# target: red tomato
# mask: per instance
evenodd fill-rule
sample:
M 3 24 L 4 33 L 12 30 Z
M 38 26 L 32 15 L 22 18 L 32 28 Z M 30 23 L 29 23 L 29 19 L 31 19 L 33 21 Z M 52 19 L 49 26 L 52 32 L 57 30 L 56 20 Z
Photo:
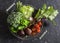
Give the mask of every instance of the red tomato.
M 40 33 L 42 31 L 39 29 L 37 29 L 37 32 Z
M 33 26 L 37 29 L 40 28 L 38 24 L 36 24 Z
M 40 20 L 38 23 L 39 26 L 42 26 L 42 22 Z

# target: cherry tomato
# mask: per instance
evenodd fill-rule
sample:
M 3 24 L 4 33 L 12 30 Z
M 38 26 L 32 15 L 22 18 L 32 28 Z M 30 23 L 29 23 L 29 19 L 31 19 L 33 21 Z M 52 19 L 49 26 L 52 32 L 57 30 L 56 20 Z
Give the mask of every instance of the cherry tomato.
M 42 31 L 39 29 L 37 29 L 37 32 L 40 33 Z
M 40 28 L 38 24 L 36 24 L 33 26 L 37 29 Z
M 42 26 L 42 22 L 40 20 L 38 23 L 39 26 Z

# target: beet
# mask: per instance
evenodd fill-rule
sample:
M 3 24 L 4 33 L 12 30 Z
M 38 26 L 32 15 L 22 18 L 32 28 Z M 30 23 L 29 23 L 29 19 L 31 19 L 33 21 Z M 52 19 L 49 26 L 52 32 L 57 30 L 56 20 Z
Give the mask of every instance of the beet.
M 25 32 L 27 35 L 31 35 L 32 31 L 30 28 L 26 28 L 25 31 Z
M 24 36 L 25 34 L 23 30 L 20 30 L 16 33 L 20 36 Z

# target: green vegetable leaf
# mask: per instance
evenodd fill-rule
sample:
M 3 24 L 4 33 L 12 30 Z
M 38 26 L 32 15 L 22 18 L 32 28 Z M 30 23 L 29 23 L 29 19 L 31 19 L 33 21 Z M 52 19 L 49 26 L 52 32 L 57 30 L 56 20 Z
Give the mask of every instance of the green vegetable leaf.
M 56 15 L 57 17 L 58 11 L 56 10 L 52 13 L 51 14 L 49 17 L 49 18 L 52 22 L 53 19 L 55 19 Z
M 41 12 L 40 8 L 35 16 L 35 18 L 38 18 L 40 16 Z
M 47 7 L 45 3 L 42 8 L 42 9 L 46 9 Z
M 26 17 L 25 18 L 29 19 L 27 18 L 31 17 L 33 12 L 34 12 L 34 8 L 28 5 L 22 5 L 21 2 L 17 2 L 17 6 L 16 4 L 17 8 L 15 9 L 19 12 L 24 13 L 22 14 Z
M 23 26 L 18 26 L 18 30 L 22 30 L 26 27 Z
M 16 33 L 17 33 L 17 31 L 12 25 L 10 28 L 11 32 Z
M 7 21 L 8 23 L 14 27 L 17 28 L 17 27 L 20 23 L 20 21 L 23 15 L 21 14 L 23 13 L 17 12 L 13 12 L 8 16 Z
M 19 13 L 21 6 L 22 8 L 22 4 L 19 0 L 16 4 L 16 11 L 18 11 Z
M 58 10 L 56 10 L 52 7 L 54 6 L 51 6 L 47 7 L 45 3 L 42 8 L 42 10 L 41 8 L 39 12 L 39 9 L 35 17 L 36 19 L 40 19 L 45 17 L 50 20 L 51 20 L 51 21 L 55 19 L 55 18 L 58 14 Z
M 41 13 L 42 14 L 45 12 L 47 7 L 45 3 L 42 8 Z
M 25 27 L 28 26 L 28 25 L 30 21 L 26 20 L 27 19 L 22 19 L 21 21 L 21 25 L 24 25 Z

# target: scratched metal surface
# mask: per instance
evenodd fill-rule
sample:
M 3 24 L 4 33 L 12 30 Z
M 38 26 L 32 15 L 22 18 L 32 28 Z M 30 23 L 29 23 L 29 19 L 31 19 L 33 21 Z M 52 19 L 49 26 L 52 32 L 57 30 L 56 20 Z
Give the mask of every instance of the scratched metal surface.
M 52 22 L 50 25 L 51 26 L 49 26 L 45 28 L 49 31 L 47 33 L 41 40 L 36 38 L 32 40 L 23 40 L 23 41 L 18 39 L 11 34 L 8 30 L 6 22 L 6 19 L 5 19 L 7 16 L 5 12 L 5 10 L 15 1 L 13 0 L 0 0 L 0 43 L 60 43 L 60 0 L 22 0 L 20 1 L 24 4 L 28 4 L 31 5 L 35 8 L 37 9 L 42 7 L 42 6 L 45 2 L 49 7 L 49 5 L 53 5 L 55 9 L 58 9 L 59 13 L 55 20 L 57 22 L 57 26 L 53 26 Z

